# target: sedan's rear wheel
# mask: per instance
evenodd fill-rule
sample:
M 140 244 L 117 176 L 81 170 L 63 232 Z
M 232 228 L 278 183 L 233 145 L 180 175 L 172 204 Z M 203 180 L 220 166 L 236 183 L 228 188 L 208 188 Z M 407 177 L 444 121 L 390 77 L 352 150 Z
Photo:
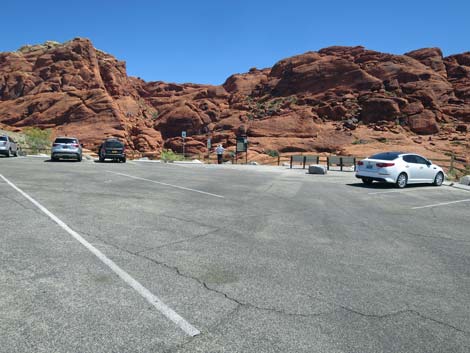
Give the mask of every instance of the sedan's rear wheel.
M 442 185 L 444 180 L 444 176 L 442 172 L 438 172 L 435 177 L 433 184 L 433 185 L 437 186 L 441 186 Z
M 362 182 L 367 185 L 371 185 L 373 183 L 373 179 L 367 177 L 363 177 L 365 178 L 362 178 Z
M 398 177 L 396 182 L 396 186 L 399 188 L 403 188 L 406 187 L 407 183 L 407 177 L 406 173 L 401 173 Z

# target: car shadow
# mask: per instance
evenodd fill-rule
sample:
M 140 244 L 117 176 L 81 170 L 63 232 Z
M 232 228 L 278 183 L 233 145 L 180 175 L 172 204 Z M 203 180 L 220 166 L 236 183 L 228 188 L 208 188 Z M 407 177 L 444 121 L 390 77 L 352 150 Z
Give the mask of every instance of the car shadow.
M 366 189 L 379 190 L 386 190 L 393 189 L 400 190 L 396 185 L 389 183 L 375 182 L 369 185 L 359 182 L 357 183 L 353 183 L 345 184 L 348 186 Z M 430 187 L 433 185 L 429 184 L 410 184 L 405 187 L 405 189 L 410 189 L 424 187 Z
M 94 163 L 101 163 L 99 164 L 106 163 L 121 163 L 120 161 L 106 160 L 102 161 L 96 160 L 94 160 Z
M 73 163 L 82 162 L 75 159 L 70 159 L 56 160 L 48 159 L 43 161 L 46 163 Z

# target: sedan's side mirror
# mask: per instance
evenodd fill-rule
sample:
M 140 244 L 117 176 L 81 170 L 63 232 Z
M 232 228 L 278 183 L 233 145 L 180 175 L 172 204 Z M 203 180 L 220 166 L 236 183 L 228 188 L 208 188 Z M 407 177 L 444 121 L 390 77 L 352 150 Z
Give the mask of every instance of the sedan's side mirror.
M 432 161 L 431 160 L 427 160 L 426 164 L 429 166 L 432 165 Z

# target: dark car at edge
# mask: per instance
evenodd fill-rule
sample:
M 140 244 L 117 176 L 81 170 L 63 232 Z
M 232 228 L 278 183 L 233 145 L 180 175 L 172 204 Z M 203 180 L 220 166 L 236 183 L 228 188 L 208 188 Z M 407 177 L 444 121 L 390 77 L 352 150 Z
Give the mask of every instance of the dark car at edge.
M 126 163 L 126 148 L 123 142 L 117 139 L 113 138 L 111 139 L 106 139 L 100 146 L 98 151 L 99 161 L 103 163 L 106 159 L 110 159 L 113 161 Z

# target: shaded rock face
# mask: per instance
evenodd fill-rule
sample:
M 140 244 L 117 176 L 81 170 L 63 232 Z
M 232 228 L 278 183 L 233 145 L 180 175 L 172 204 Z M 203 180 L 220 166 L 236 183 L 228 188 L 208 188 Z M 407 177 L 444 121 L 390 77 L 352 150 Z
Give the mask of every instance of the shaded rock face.
M 56 135 L 78 136 L 89 148 L 98 145 L 103 138 L 115 136 L 125 140 L 129 147 L 134 149 L 151 150 L 161 148 L 163 142 L 158 131 L 154 131 L 151 117 L 153 110 L 149 105 L 143 103 L 132 80 L 128 78 L 124 62 L 120 62 L 111 56 L 95 49 L 89 40 L 75 39 L 63 44 L 47 42 L 43 45 L 27 46 L 14 53 L 0 53 L 0 122 L 15 127 L 36 126 L 40 128 L 53 128 Z
M 408 136 L 420 135 L 438 135 L 445 139 L 453 132 L 466 133 L 466 124 L 470 122 L 470 52 L 444 58 L 439 48 L 419 49 L 403 55 L 392 55 L 369 50 L 362 47 L 331 47 L 281 60 L 269 69 L 251 69 L 248 73 L 232 75 L 220 86 L 150 82 L 127 76 L 125 63 L 94 48 L 91 42 L 85 39 L 78 38 L 62 44 L 51 42 L 33 46 L 26 46 L 13 53 L 0 53 L 0 123 L 15 128 L 30 126 L 54 129 L 55 135 L 73 135 L 79 137 L 89 149 L 96 147 L 104 137 L 115 136 L 124 140 L 131 150 L 160 152 L 164 148 L 182 151 L 181 131 L 187 132 L 186 149 L 189 153 L 206 153 L 206 139 L 211 136 L 213 143 L 223 143 L 227 148 L 235 144 L 237 134 L 248 133 L 253 151 L 277 150 L 282 152 L 309 151 L 340 153 L 357 138 L 352 135 L 363 127 L 375 132 L 387 131 Z

